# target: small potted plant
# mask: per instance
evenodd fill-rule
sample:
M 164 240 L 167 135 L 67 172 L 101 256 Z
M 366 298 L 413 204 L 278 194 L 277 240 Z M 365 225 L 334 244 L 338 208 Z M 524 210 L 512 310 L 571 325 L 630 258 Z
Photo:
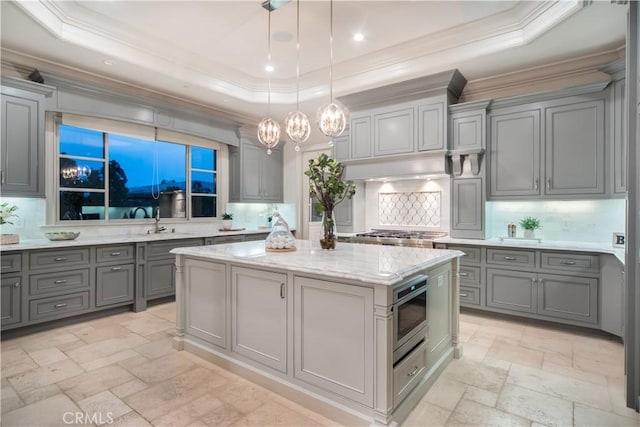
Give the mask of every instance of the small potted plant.
M 11 205 L 6 202 L 0 203 L 0 227 L 6 224 L 14 224 L 9 219 L 13 217 L 17 217 L 17 214 L 14 212 L 19 208 L 15 205 Z M 0 244 L 14 244 L 19 243 L 19 234 L 9 234 L 1 233 L 0 240 Z
M 222 221 L 223 229 L 226 230 L 230 230 L 232 227 L 233 221 L 232 223 L 233 218 L 233 214 L 224 212 L 222 215 Z
M 528 216 L 519 221 L 524 230 L 524 238 L 534 238 L 534 230 L 541 228 L 540 220 L 537 217 Z

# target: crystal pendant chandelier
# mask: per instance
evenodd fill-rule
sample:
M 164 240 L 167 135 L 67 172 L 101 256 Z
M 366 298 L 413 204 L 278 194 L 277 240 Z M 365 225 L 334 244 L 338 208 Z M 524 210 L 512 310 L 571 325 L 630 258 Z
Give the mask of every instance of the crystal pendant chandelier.
M 267 147 L 267 154 L 271 155 L 272 149 L 278 145 L 280 138 L 280 126 L 278 122 L 270 118 L 270 102 L 271 80 L 269 75 L 268 84 L 268 117 L 263 119 L 258 125 L 257 137 L 260 143 Z M 271 66 L 270 39 L 271 41 L 271 7 L 267 10 L 269 15 L 268 22 L 268 66 Z
M 333 99 L 333 75 L 332 71 L 333 57 L 333 1 L 330 0 L 330 80 L 329 84 L 330 102 L 327 106 L 319 110 L 317 123 L 322 133 L 331 138 L 328 145 L 333 146 L 333 139 L 341 134 L 345 130 L 347 118 L 344 111 Z
M 296 51 L 297 55 L 296 74 L 296 79 L 297 83 L 296 90 L 296 112 L 292 112 L 288 114 L 285 120 L 285 131 L 290 139 L 295 143 L 295 150 L 300 151 L 299 145 L 307 141 L 310 135 L 311 126 L 308 117 L 304 113 L 300 111 L 299 104 L 299 54 L 300 46 L 299 29 L 300 25 L 299 10 L 299 0 L 297 0 L 297 34 Z

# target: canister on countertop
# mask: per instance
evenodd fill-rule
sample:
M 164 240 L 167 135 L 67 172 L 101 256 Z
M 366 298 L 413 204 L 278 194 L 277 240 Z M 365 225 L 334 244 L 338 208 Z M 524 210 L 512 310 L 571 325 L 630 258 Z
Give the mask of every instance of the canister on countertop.
M 511 223 L 509 224 L 508 225 L 508 237 L 516 237 L 516 224 Z

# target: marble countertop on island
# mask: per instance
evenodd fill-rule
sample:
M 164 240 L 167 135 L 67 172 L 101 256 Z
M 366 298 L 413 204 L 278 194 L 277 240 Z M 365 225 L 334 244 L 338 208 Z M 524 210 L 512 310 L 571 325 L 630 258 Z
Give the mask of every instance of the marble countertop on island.
M 201 231 L 178 232 L 164 231 L 166 232 L 148 234 L 144 233 L 134 234 L 130 233 L 124 234 L 102 235 L 96 235 L 92 236 L 88 233 L 82 232 L 76 240 L 51 241 L 44 237 L 40 239 L 21 239 L 18 244 L 4 245 L 0 245 L 0 251 L 3 252 L 38 249 L 53 249 L 71 247 L 114 244 L 121 244 L 181 239 L 212 237 L 239 235 L 269 233 L 270 229 L 245 230 L 231 231 L 207 230 L 205 226 Z
M 208 246 L 177 248 L 172 250 L 171 253 L 225 262 L 233 262 L 250 266 L 273 268 L 294 272 L 312 274 L 339 279 L 346 279 L 375 284 L 392 286 L 415 273 L 463 255 L 461 251 L 377 245 L 365 245 L 339 242 L 335 250 L 327 251 L 320 248 L 319 242 L 304 240 L 296 240 L 296 252 L 267 252 L 263 241 L 243 242 Z
M 625 262 L 625 248 L 615 248 L 604 243 L 581 242 L 571 241 L 557 241 L 543 240 L 539 242 L 532 240 L 471 239 L 466 239 L 447 237 L 442 238 L 434 239 L 435 243 L 453 244 L 483 246 L 498 247 L 507 247 L 529 249 L 556 250 L 582 252 L 602 253 L 614 255 L 623 265 Z

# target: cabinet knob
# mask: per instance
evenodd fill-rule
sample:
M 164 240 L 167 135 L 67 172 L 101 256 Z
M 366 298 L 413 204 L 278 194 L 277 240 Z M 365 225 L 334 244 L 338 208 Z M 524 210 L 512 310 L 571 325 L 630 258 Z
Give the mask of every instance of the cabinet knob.
M 408 374 L 409 377 L 413 377 L 414 376 L 418 373 L 419 369 L 418 365 L 417 367 L 416 365 L 413 370 L 409 373 Z
M 464 277 L 468 276 L 468 273 L 461 273 L 463 272 L 459 273 L 459 276 L 463 276 Z
M 16 282 L 14 285 L 15 288 L 18 288 L 20 286 L 20 282 Z
M 68 259 L 65 257 L 57 257 L 53 259 L 55 260 L 54 261 L 58 262 L 65 261 Z
M 3 169 L 1 172 L 0 170 L 0 184 L 4 185 L 5 183 L 5 174 Z
M 566 265 L 573 265 L 577 264 L 573 261 L 562 260 L 561 263 L 561 264 Z
M 59 304 L 55 304 L 54 307 L 56 309 L 63 308 L 67 306 L 67 304 L 65 303 L 61 303 Z
M 534 187 L 535 191 L 538 191 L 539 189 L 539 180 L 537 177 L 534 182 Z
M 551 188 L 551 178 L 549 178 L 551 177 L 547 178 L 547 190 L 550 190 Z
M 464 293 L 462 293 L 461 292 L 460 297 L 468 297 L 468 294 Z
M 119 252 L 114 252 L 110 253 L 110 256 L 119 256 L 122 254 Z
M 60 280 L 56 280 L 55 279 L 54 284 L 62 284 L 67 283 L 67 280 L 66 279 L 62 279 Z
M 533 281 L 531 282 L 535 284 L 536 282 L 536 278 L 532 278 L 531 280 Z

